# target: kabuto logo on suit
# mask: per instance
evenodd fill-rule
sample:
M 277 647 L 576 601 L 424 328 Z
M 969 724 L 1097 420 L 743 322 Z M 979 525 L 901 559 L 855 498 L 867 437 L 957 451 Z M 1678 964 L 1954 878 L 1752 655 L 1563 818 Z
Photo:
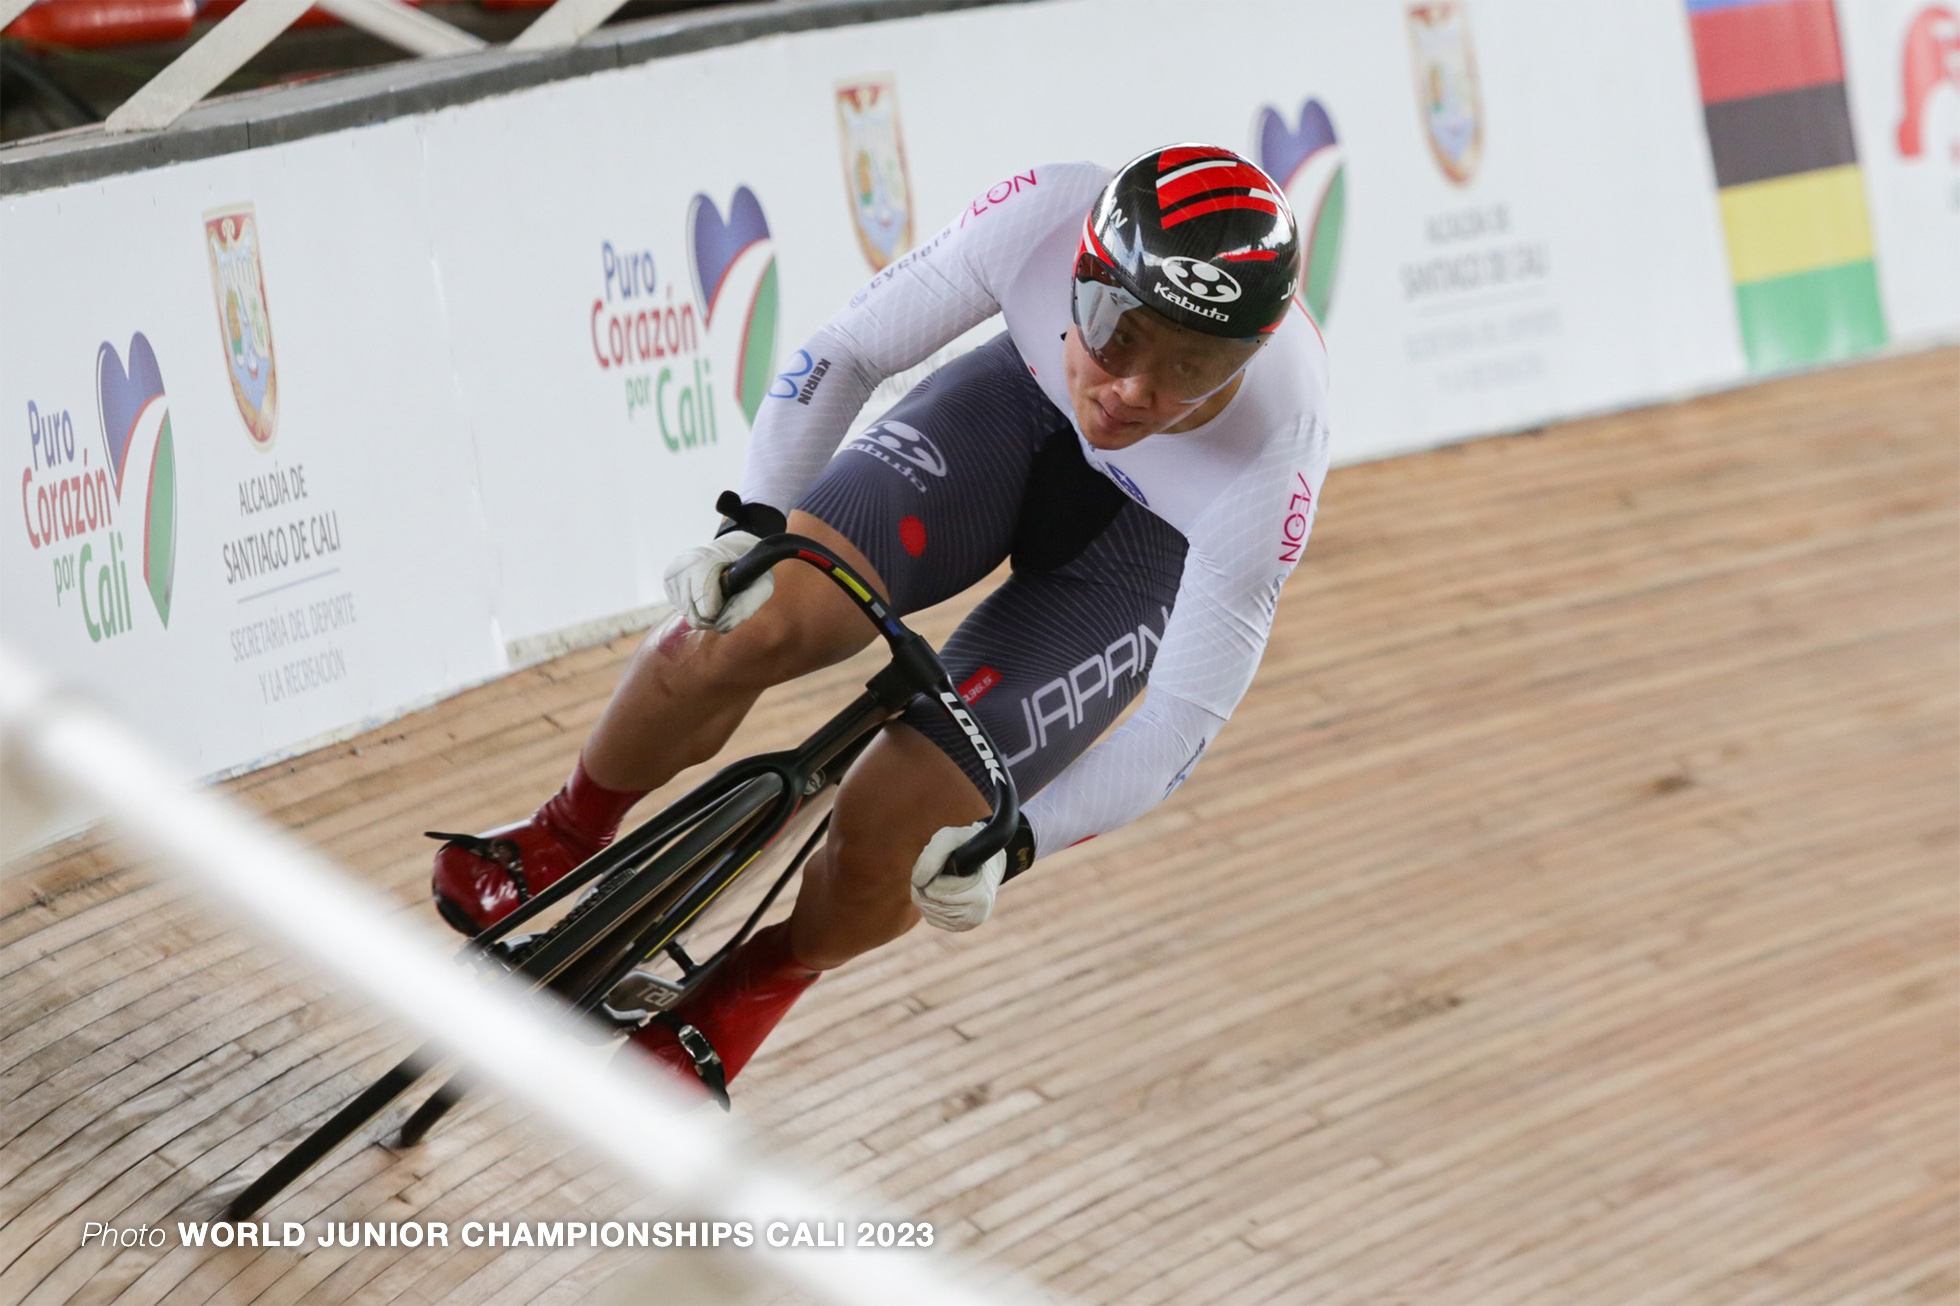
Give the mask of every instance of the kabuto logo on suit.
M 846 444 L 845 448 L 869 454 L 901 474 L 923 495 L 928 485 L 911 469 L 918 468 L 939 479 L 946 476 L 948 465 L 943 455 L 929 437 L 909 424 L 888 419 L 875 424 Z

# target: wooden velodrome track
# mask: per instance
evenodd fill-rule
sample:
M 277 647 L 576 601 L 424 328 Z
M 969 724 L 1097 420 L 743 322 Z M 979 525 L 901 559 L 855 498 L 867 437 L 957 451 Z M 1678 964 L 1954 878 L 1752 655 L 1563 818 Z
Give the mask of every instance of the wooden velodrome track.
M 1149 819 L 1065 854 L 1010 888 L 988 928 L 958 938 L 923 929 L 819 983 L 737 1086 L 738 1109 L 777 1150 L 838 1176 L 852 1208 L 936 1222 L 942 1240 L 1060 1295 L 1091 1302 L 1954 1302 L 1960 1283 L 1960 350 L 1941 350 L 1334 472 L 1317 532 L 1250 697 L 1189 784 Z M 84 1220 L 127 1226 L 200 1217 L 401 1050 L 402 1037 L 135 865 L 131 849 L 90 836 L 44 851 L 0 885 L 0 1301 L 578 1300 L 646 1264 L 626 1252 L 82 1250 Z M 634 643 L 626 637 L 485 686 L 360 738 L 229 783 L 230 790 L 425 917 L 426 827 L 475 829 L 523 813 L 560 781 Z M 575 1218 L 657 1210 L 493 1101 L 473 1100 L 418 1149 L 355 1148 L 267 1212 L 273 1221 Z M 860 663 L 766 699 L 736 747 L 779 746 L 843 701 Z M 938 638 L 957 612 L 919 623 Z

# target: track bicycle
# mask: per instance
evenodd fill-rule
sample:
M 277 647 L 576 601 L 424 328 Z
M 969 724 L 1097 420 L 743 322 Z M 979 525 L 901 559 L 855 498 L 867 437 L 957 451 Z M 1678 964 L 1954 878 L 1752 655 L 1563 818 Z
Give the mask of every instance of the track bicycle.
M 903 624 L 860 576 L 814 540 L 780 532 L 763 539 L 724 574 L 724 595 L 737 593 L 780 562 L 799 561 L 826 575 L 852 600 L 886 642 L 891 658 L 853 701 L 796 748 L 732 763 L 468 941 L 463 959 L 515 973 L 536 992 L 549 992 L 586 1018 L 583 1028 L 601 1041 L 622 1040 L 679 1003 L 743 942 L 823 837 L 830 817 L 819 822 L 739 928 L 706 961 L 695 961 L 681 938 L 706 908 L 742 878 L 805 803 L 834 787 L 872 737 L 923 695 L 952 717 L 990 780 L 992 813 L 982 829 L 949 857 L 948 870 L 970 875 L 1007 844 L 1018 823 L 1018 797 L 1011 777 L 983 726 L 968 712 L 932 645 Z M 226 1219 L 245 1221 L 440 1066 L 441 1055 L 425 1043 L 308 1135 L 227 1205 Z M 405 1120 L 400 1144 L 412 1147 L 467 1091 L 463 1078 L 451 1075 Z M 706 1088 L 726 1110 L 728 1100 L 717 1057 L 697 1030 L 673 1023 Z M 678 982 L 641 968 L 663 956 L 680 969 Z M 568 902 L 571 908 L 549 926 L 527 934 L 522 928 Z M 716 508 L 739 522 L 744 509 L 736 495 L 724 494 Z M 478 837 L 431 832 L 431 838 L 473 841 Z

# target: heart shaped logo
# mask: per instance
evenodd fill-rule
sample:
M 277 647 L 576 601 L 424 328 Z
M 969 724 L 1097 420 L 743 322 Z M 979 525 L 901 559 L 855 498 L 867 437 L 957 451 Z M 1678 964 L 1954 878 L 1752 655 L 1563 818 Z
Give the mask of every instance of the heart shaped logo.
M 165 397 L 158 362 L 146 337 L 139 332 L 131 338 L 127 370 L 112 343 L 104 342 L 99 348 L 97 362 L 98 413 L 109 457 L 109 462 L 119 501 L 122 497 L 123 480 L 128 462 L 132 437 L 149 405 Z
M 698 301 L 702 306 L 705 324 L 712 326 L 727 273 L 746 249 L 771 235 L 759 201 L 749 188 L 743 185 L 735 191 L 726 222 L 711 197 L 698 193 L 691 202 L 687 222 L 691 268 Z
M 1329 316 L 1342 241 L 1345 212 L 1345 164 L 1329 114 L 1318 100 L 1309 98 L 1302 106 L 1295 129 L 1272 107 L 1263 108 L 1255 131 L 1260 165 L 1285 191 L 1298 221 L 1303 244 L 1299 298 L 1316 324 L 1326 323 Z
M 1302 106 L 1297 129 L 1289 128 L 1284 118 L 1270 106 L 1262 109 L 1257 130 L 1260 167 L 1284 188 L 1288 187 L 1301 166 L 1318 151 L 1336 144 L 1336 136 L 1328 114 L 1318 101 L 1310 98 Z
M 778 316 L 778 296 L 773 248 L 761 204 L 749 187 L 739 186 L 734 193 L 726 222 L 710 197 L 698 193 L 691 202 L 687 222 L 689 256 L 694 285 L 706 328 L 719 343 L 714 347 L 723 364 L 732 363 L 734 397 L 751 426 L 771 382 Z
M 139 332 L 130 341 L 127 369 L 112 343 L 104 342 L 97 352 L 98 411 L 117 499 L 123 514 L 140 507 L 141 573 L 161 621 L 168 627 L 173 589 L 176 533 L 176 471 L 173 433 L 158 362 L 147 338 Z

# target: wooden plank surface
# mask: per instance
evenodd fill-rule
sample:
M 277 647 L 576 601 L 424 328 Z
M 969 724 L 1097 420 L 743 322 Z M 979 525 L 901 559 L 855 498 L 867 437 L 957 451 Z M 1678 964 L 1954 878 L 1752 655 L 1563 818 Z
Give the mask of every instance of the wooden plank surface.
M 935 1222 L 943 1244 L 1082 1302 L 1960 1302 L 1960 351 L 1946 349 L 1337 472 L 1252 694 L 1189 783 L 1148 819 L 1045 861 L 972 936 L 914 933 L 820 982 L 737 1085 L 738 1108 L 775 1150 L 830 1173 L 854 1210 Z M 91 835 L 39 853 L 0 885 L 0 1301 L 552 1301 L 616 1295 L 644 1252 L 466 1250 L 80 1249 L 83 1221 L 130 1226 L 201 1218 L 404 1049 L 402 1036 L 143 868 L 140 851 Z M 225 786 L 427 920 L 425 828 L 480 828 L 526 812 L 562 778 L 633 646 L 628 637 L 511 676 L 352 740 Z M 609 1218 L 662 1212 L 489 1099 L 473 1098 L 417 1149 L 349 1148 L 266 1214 L 275 1221 Z M 768 696 L 734 747 L 780 747 L 836 708 L 870 664 L 863 660 Z M 964 609 L 956 603 L 918 623 L 940 639 Z

